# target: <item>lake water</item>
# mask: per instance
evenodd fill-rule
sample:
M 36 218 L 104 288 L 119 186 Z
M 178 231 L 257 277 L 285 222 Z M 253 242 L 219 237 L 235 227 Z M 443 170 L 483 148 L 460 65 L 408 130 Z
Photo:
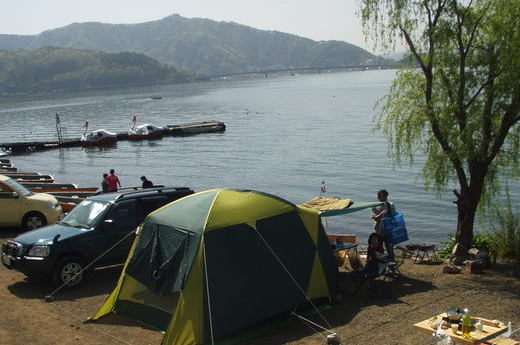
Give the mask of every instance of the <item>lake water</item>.
M 140 185 L 139 176 L 145 175 L 156 184 L 190 187 L 197 191 L 213 188 L 234 188 L 253 189 L 275 194 L 295 203 L 302 203 L 319 194 L 321 181 L 326 180 L 328 196 L 351 198 L 355 201 L 376 201 L 376 191 L 385 187 L 390 193 L 390 199 L 406 217 L 411 241 L 438 243 L 447 239 L 447 235 L 454 232 L 456 225 L 456 209 L 451 192 L 447 192 L 440 198 L 423 190 L 419 167 L 393 169 L 387 154 L 386 140 L 380 132 L 372 132 L 375 101 L 388 92 L 395 70 L 310 74 L 251 79 L 231 80 L 117 90 L 73 93 L 41 97 L 19 97 L 0 100 L 0 117 L 4 125 L 0 128 L 0 142 L 56 139 L 55 112 L 59 113 L 68 137 L 80 137 L 85 121 L 89 121 L 92 130 L 102 128 L 117 132 L 125 131 L 131 127 L 132 116 L 136 115 L 139 123 L 162 125 L 214 120 L 223 121 L 227 127 L 226 132 L 185 137 L 166 137 L 160 140 L 137 142 L 122 141 L 112 148 L 72 148 L 11 156 L 12 161 L 22 170 L 33 170 L 54 175 L 57 182 L 72 182 L 84 186 L 100 186 L 102 173 L 115 169 L 125 187 Z M 355 233 L 363 243 L 373 227 L 367 210 L 352 214 L 328 218 L 327 231 L 331 233 Z M 161 95 L 161 100 L 151 100 L 150 95 Z

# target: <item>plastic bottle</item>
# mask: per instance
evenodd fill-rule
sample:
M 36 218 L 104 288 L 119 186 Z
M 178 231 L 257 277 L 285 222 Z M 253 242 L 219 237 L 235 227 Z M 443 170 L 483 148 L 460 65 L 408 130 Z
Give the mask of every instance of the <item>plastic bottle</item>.
M 483 331 L 483 325 L 480 319 L 479 319 L 475 325 L 475 327 L 476 331 L 481 332 Z
M 451 338 L 447 335 L 445 330 L 442 329 L 441 325 L 439 325 L 435 333 L 433 333 L 433 337 L 435 338 L 435 345 L 454 345 L 454 344 Z
M 468 308 L 464 308 L 464 314 L 461 319 L 462 337 L 469 340 L 472 339 L 470 332 L 471 332 L 472 325 L 470 312 Z

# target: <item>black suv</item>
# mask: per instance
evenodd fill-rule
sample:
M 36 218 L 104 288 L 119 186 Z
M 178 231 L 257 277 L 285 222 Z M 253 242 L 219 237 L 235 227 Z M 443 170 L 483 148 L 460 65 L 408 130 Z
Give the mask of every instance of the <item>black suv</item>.
M 99 194 L 86 198 L 58 223 L 24 233 L 12 240 L 2 243 L 2 263 L 9 268 L 13 268 L 22 272 L 29 277 L 50 277 L 57 286 L 65 284 L 70 287 L 77 286 L 84 280 L 86 271 L 79 274 L 87 265 L 95 260 L 91 268 L 121 263 L 126 259 L 135 235 L 130 233 L 142 222 L 149 213 L 175 200 L 194 193 L 191 189 L 185 187 L 177 188 L 160 188 L 155 188 L 123 190 L 116 192 Z

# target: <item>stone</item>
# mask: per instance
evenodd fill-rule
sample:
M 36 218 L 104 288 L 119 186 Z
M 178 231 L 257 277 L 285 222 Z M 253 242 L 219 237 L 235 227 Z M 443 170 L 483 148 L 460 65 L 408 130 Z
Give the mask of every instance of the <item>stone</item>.
M 461 269 L 455 265 L 451 264 L 448 264 L 444 266 L 442 272 L 445 273 L 452 274 L 456 274 L 461 273 Z

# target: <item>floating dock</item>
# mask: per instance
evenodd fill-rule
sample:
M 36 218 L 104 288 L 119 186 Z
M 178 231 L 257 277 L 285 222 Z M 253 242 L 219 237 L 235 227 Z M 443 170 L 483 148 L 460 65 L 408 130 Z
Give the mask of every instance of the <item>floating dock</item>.
M 58 141 L 44 141 L 0 143 L 0 151 L 15 153 L 18 152 L 33 152 L 59 148 L 75 147 L 82 146 L 81 138 L 75 138 Z M 163 134 L 167 136 L 184 136 L 208 133 L 223 132 L 227 129 L 223 122 L 213 121 L 207 122 L 192 123 L 177 125 L 168 125 L 163 127 Z M 128 132 L 121 132 L 117 134 L 117 141 L 128 140 Z

